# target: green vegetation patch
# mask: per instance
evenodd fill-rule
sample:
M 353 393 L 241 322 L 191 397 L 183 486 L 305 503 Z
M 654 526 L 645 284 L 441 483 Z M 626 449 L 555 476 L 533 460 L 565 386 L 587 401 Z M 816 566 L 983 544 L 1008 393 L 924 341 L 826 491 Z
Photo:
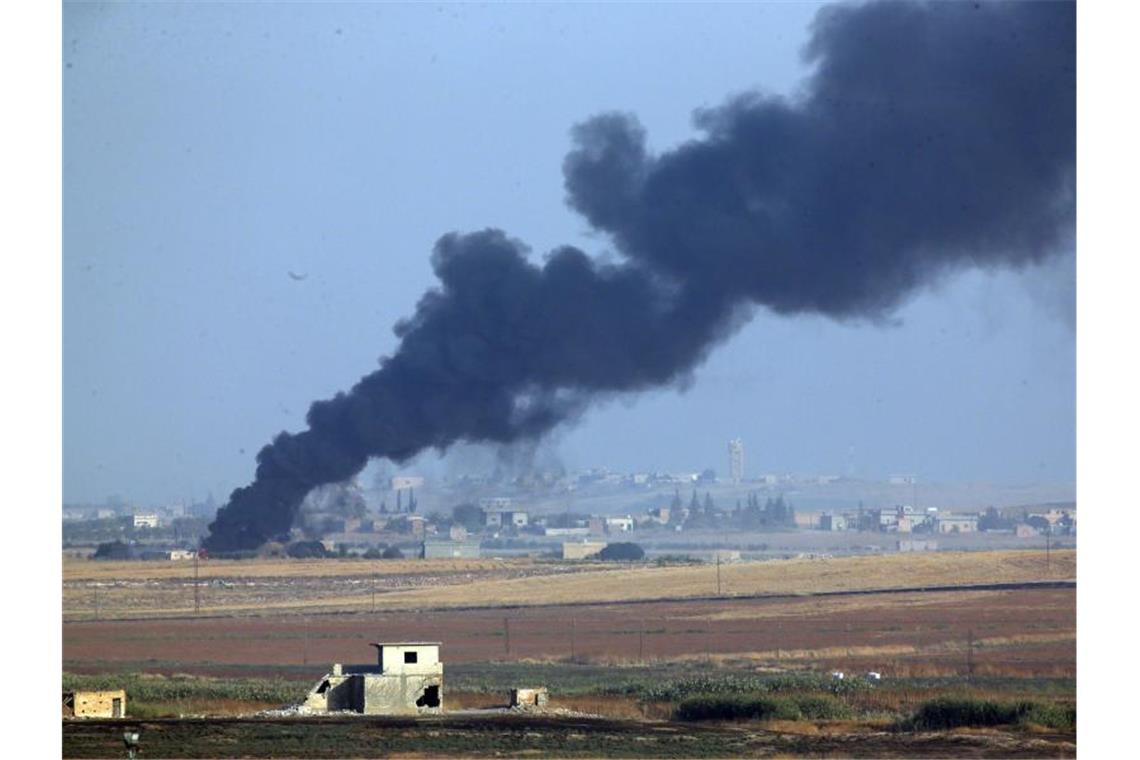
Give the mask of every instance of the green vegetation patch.
M 768 695 L 701 695 L 685 699 L 676 707 L 675 718 L 685 721 L 731 720 L 833 720 L 849 718 L 853 715 L 849 707 L 834 697 L 823 695 L 793 695 L 780 697 Z
M 1017 701 L 1000 701 L 967 697 L 941 697 L 923 703 L 912 716 L 901 723 L 900 728 L 907 730 L 937 730 L 961 727 L 979 727 L 1009 725 L 1036 725 L 1059 730 L 1076 730 L 1076 706 L 1072 705 L 1023 700 Z
M 63 691 L 88 690 L 125 689 L 128 697 L 128 709 L 142 715 L 150 714 L 147 705 L 166 704 L 192 700 L 231 700 L 285 705 L 298 703 L 304 699 L 311 685 L 304 682 L 270 679 L 216 679 L 185 675 L 167 676 L 135 673 L 88 675 L 63 673 Z

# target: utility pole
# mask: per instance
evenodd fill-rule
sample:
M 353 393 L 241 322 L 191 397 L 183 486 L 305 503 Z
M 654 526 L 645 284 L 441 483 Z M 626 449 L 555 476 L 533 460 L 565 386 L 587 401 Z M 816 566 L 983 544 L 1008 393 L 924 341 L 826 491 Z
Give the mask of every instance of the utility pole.
M 1046 574 L 1049 575 L 1051 570 L 1051 532 L 1052 526 L 1050 523 L 1046 528 Z
M 199 554 L 195 551 L 194 562 L 194 613 L 196 617 L 199 613 L 200 609 L 199 576 Z
M 973 638 L 972 629 L 968 629 L 967 669 L 968 677 L 972 679 L 973 671 Z

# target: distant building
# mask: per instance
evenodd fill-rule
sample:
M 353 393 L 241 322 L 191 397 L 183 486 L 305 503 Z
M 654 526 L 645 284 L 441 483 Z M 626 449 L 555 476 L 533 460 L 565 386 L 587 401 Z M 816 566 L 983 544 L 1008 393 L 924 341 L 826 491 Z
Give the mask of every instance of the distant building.
M 828 531 L 842 531 L 847 530 L 847 520 L 845 516 L 841 515 L 836 515 L 828 513 L 823 513 L 820 517 L 820 521 L 819 525 L 821 530 Z
M 624 517 L 610 517 L 605 519 L 605 524 L 608 531 L 613 532 L 629 532 L 633 530 L 634 524 L 632 517 L 628 515 Z
M 587 527 L 568 527 L 562 528 L 548 527 L 544 529 L 544 536 L 556 537 L 579 536 L 586 536 L 590 535 L 590 529 Z
M 936 541 L 928 539 L 924 540 L 916 539 L 906 539 L 898 541 L 896 545 L 899 552 L 911 552 L 936 551 L 938 546 Z
M 738 550 L 717 549 L 712 551 L 710 561 L 724 563 L 741 561 L 741 552 Z
M 729 459 L 729 473 L 730 481 L 735 484 L 739 484 L 743 480 L 744 460 L 744 445 L 742 440 L 738 438 L 730 441 L 728 445 Z
M 969 533 L 976 532 L 978 528 L 978 515 L 962 515 L 948 514 L 939 514 L 935 519 L 934 523 L 936 532 L 940 534 L 961 533 Z
M 661 507 L 649 510 L 648 515 L 651 520 L 661 524 L 666 524 L 670 521 L 671 513 L 671 509 L 667 507 Z
M 562 545 L 562 558 L 565 560 L 579 560 L 587 558 L 596 554 L 607 546 L 607 542 L 587 541 L 579 542 L 564 542 Z
M 484 515 L 485 525 L 492 528 L 514 526 L 515 528 L 528 526 L 529 520 L 527 512 L 520 510 L 505 510 L 494 509 L 490 510 L 484 510 Z
M 589 534 L 592 536 L 603 536 L 606 532 L 606 522 L 603 518 L 597 517 L 591 517 L 588 521 Z
M 463 525 L 455 524 L 449 528 L 449 538 L 453 541 L 466 541 L 469 535 L 467 529 Z
M 451 541 L 437 540 L 423 542 L 421 549 L 421 557 L 425 559 L 446 558 L 480 558 L 481 555 L 479 541 Z
M 153 513 L 139 513 L 133 515 L 133 526 L 136 528 L 157 528 L 159 524 L 159 519 L 157 514 Z
M 898 516 L 896 512 L 892 510 L 881 509 L 877 511 L 877 529 L 882 532 L 892 532 L 898 530 Z
M 508 497 L 487 497 L 479 499 L 479 506 L 484 512 L 495 511 L 509 511 L 514 501 Z

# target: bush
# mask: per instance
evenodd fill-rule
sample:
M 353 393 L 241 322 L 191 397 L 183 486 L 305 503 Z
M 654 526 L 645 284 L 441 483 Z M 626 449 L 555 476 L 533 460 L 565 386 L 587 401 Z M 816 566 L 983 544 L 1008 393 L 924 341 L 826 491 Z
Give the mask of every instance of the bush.
M 371 547 L 365 551 L 363 555 L 362 555 L 364 559 L 371 559 L 369 560 L 381 559 L 383 555 L 382 550 L 376 547 Z
M 403 553 L 397 546 L 389 546 L 382 552 L 381 557 L 384 559 L 401 559 L 405 557 Z
M 792 699 L 763 696 L 725 696 L 703 695 L 686 699 L 677 706 L 675 714 L 677 719 L 685 721 L 723 720 L 798 720 L 804 718 L 801 710 Z
M 118 540 L 99 544 L 93 556 L 94 559 L 101 560 L 127 560 L 131 559 L 131 553 L 130 548 L 126 543 Z
M 307 558 L 322 558 L 328 556 L 328 553 L 321 541 L 312 540 L 308 541 L 298 541 L 291 544 L 287 547 L 286 552 L 289 557 L 302 559 Z
M 634 543 L 623 542 L 609 544 L 599 552 L 598 557 L 603 560 L 612 561 L 634 561 L 643 559 L 645 555 L 644 550 L 638 545 Z
M 743 696 L 811 690 L 825 690 L 830 688 L 830 679 L 816 674 L 786 674 L 767 676 L 733 674 L 721 676 L 702 675 L 668 679 L 609 684 L 602 686 L 601 693 L 625 695 L 648 701 L 673 702 L 696 696 L 736 695 Z
M 828 695 L 798 695 L 790 697 L 802 714 L 805 719 L 820 720 L 840 720 L 852 718 L 854 714 L 851 708 L 840 700 Z
M 1076 707 L 1024 700 L 1017 702 L 1003 702 L 965 697 L 942 697 L 923 703 L 912 717 L 904 723 L 903 728 L 914 730 L 935 730 L 962 727 L 980 727 L 1017 724 L 1023 725 L 1032 724 L 1062 730 L 1074 729 L 1076 722 Z

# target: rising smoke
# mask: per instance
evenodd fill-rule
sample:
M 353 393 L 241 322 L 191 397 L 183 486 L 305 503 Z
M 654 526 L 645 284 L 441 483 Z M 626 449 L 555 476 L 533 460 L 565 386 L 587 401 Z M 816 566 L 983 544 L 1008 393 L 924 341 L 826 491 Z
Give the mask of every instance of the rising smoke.
M 1075 203 L 1075 6 L 1059 3 L 891 3 L 832 6 L 818 13 L 805 54 L 814 72 L 793 100 L 748 93 L 695 117 L 704 137 L 657 156 L 646 151 L 644 130 L 630 114 L 603 114 L 576 127 L 564 170 L 569 203 L 597 229 L 608 233 L 626 259 L 618 265 L 601 264 L 573 247 L 556 249 L 539 266 L 529 262 L 527 246 L 498 230 L 443 236 L 431 258 L 440 285 L 423 296 L 412 316 L 395 327 L 400 347 L 348 392 L 311 405 L 305 432 L 280 434 L 258 454 L 255 481 L 235 490 L 211 527 L 206 546 L 217 551 L 253 548 L 288 531 L 308 491 L 355 476 L 373 456 L 403 462 L 426 448 L 443 449 L 458 441 L 506 443 L 541 436 L 604 395 L 670 384 L 683 379 L 758 306 L 780 314 L 817 313 L 840 319 L 882 319 L 920 286 L 961 267 L 1020 267 L 1041 261 L 1071 241 Z

